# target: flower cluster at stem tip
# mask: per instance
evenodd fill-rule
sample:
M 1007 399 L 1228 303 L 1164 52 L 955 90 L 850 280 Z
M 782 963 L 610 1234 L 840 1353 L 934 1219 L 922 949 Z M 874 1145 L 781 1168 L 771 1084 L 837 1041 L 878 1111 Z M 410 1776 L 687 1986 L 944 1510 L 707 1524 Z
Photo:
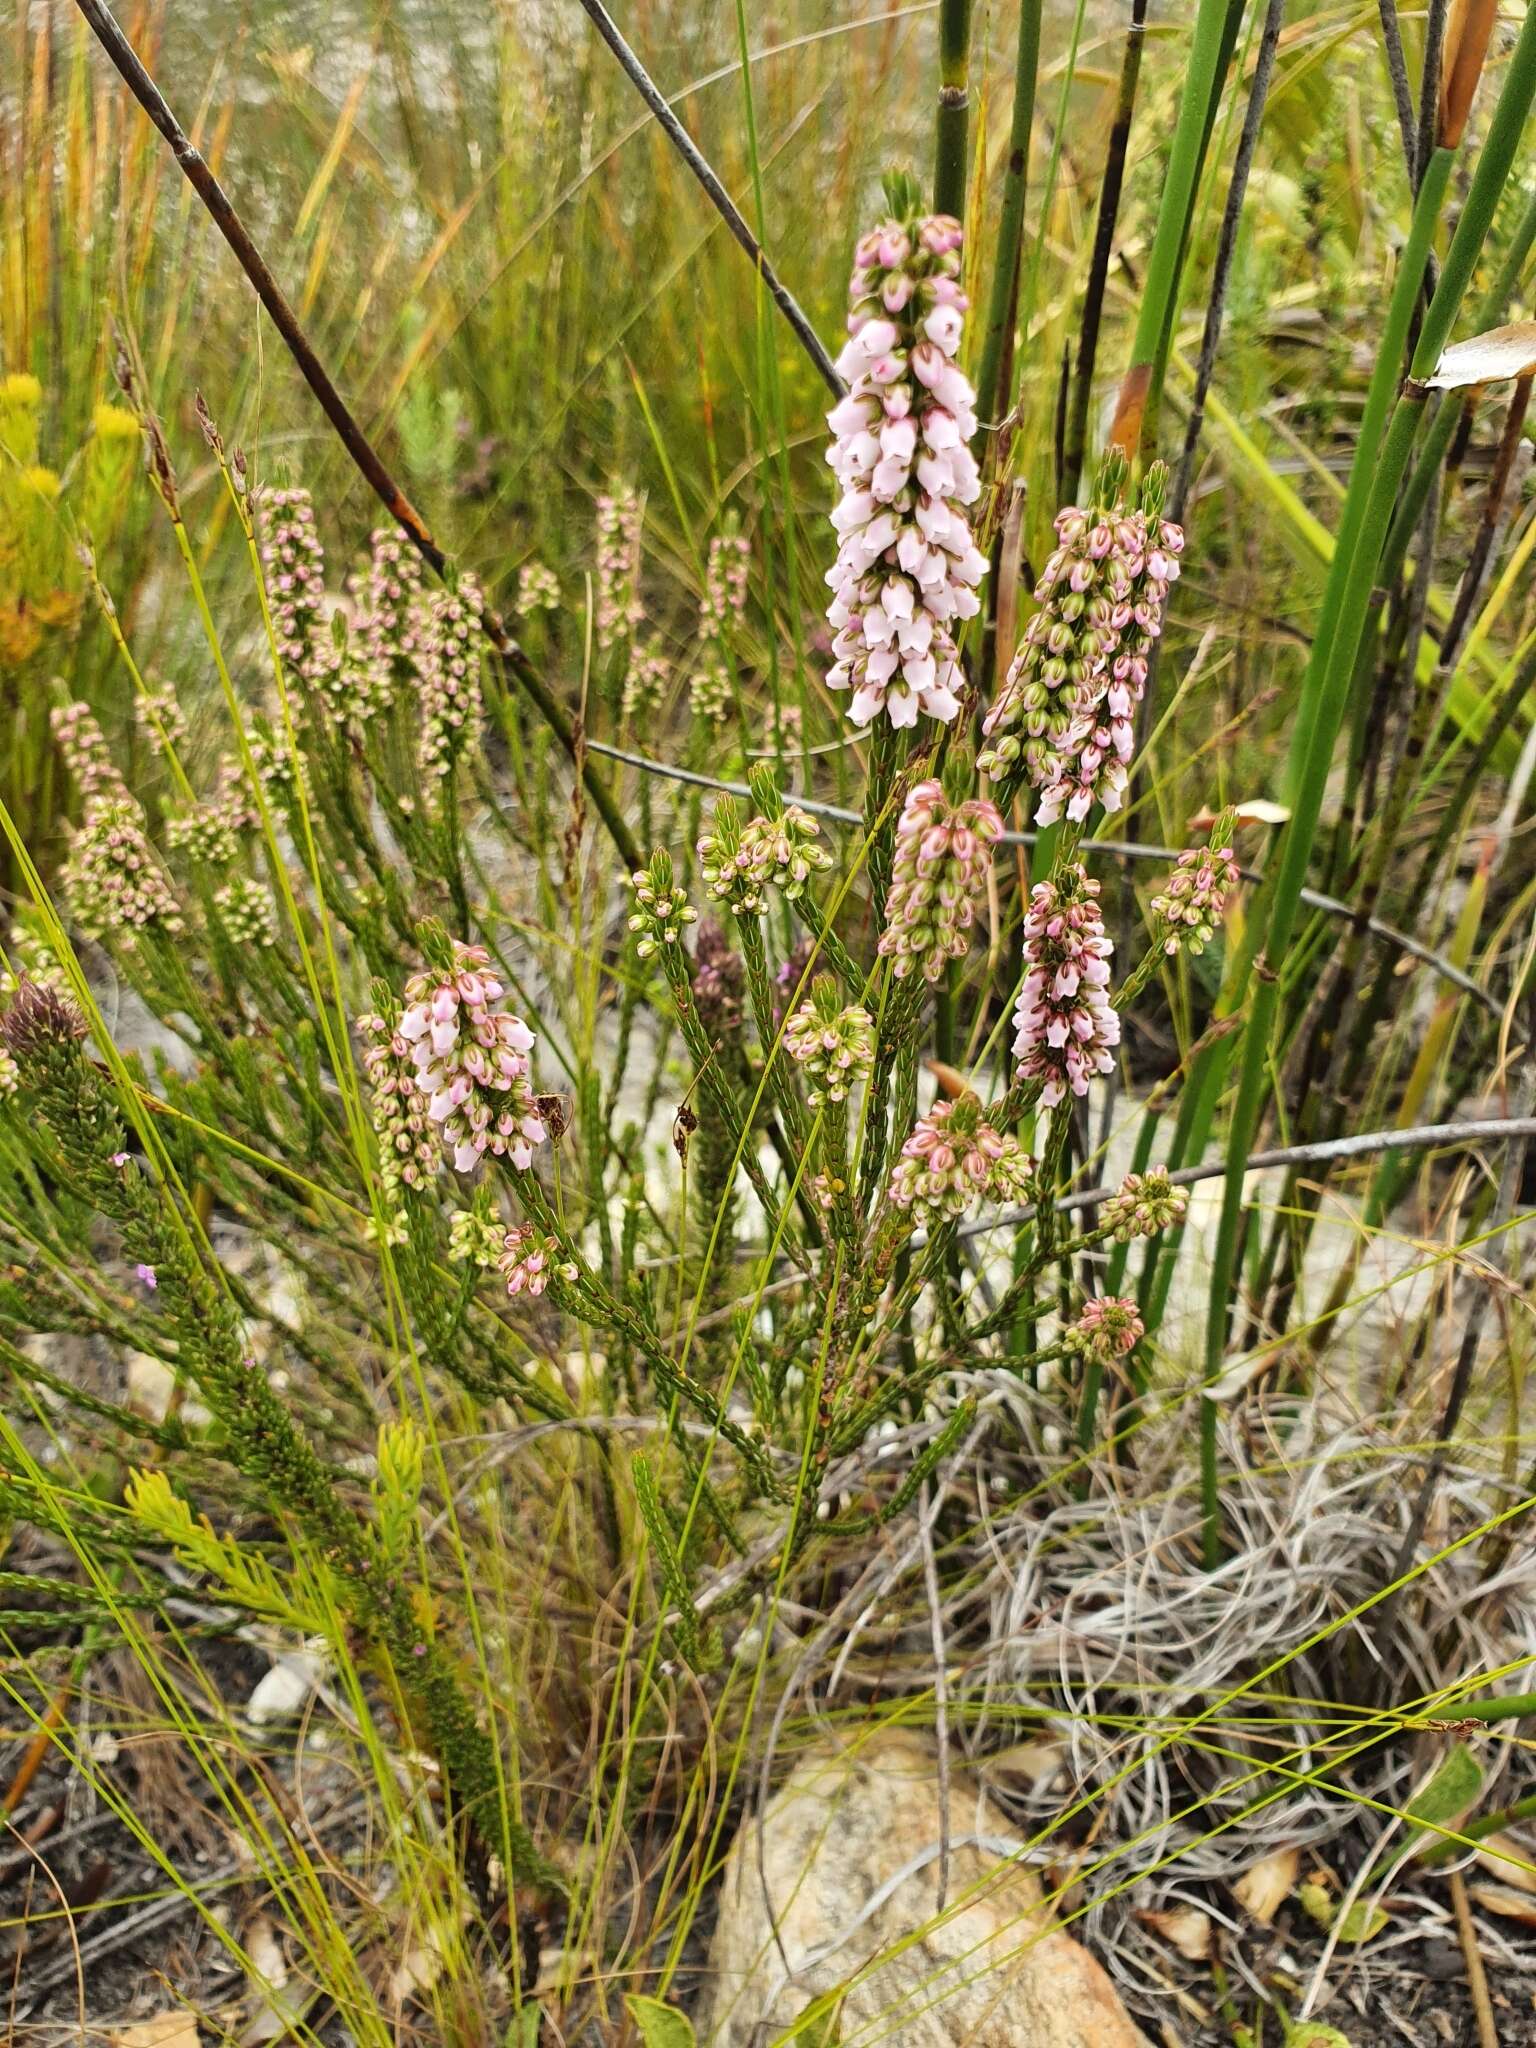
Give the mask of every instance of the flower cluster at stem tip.
M 1062 1343 L 1068 1351 L 1106 1366 L 1129 1354 L 1144 1335 L 1144 1326 L 1135 1300 L 1127 1297 L 1103 1296 L 1088 1299 L 1076 1320 L 1063 1334 Z
M 783 1041 L 786 1052 L 800 1064 L 807 1087 L 807 1100 L 813 1111 L 825 1103 L 838 1104 L 846 1101 L 852 1089 L 872 1072 L 874 1059 L 874 1018 L 860 1005 L 840 1006 L 836 985 L 830 976 L 820 975 L 813 982 L 811 994 L 784 1026 Z
M 508 1159 L 519 1172 L 531 1167 L 534 1147 L 548 1138 L 531 1089 L 529 1055 L 536 1039 L 524 1021 L 503 1007 L 505 987 L 489 967 L 489 955 L 485 948 L 454 941 L 448 972 L 430 968 L 412 977 L 405 987 L 405 1008 L 392 1037 L 404 1042 L 414 1072 L 413 1085 L 426 1099 L 426 1114 L 457 1169 L 468 1172 L 486 1152 Z
M 1112 1048 L 1120 1042 L 1120 1022 L 1108 995 L 1110 944 L 1098 906 L 1099 885 L 1079 864 L 1069 863 L 1034 888 L 1024 926 L 1025 977 L 1014 1010 L 1016 1075 L 1021 1081 L 1042 1083 L 1042 1104 L 1052 1108 L 1068 1094 L 1086 1095 L 1092 1075 L 1113 1072 Z
M 1118 1190 L 1102 1203 L 1099 1219 L 1101 1226 L 1121 1242 L 1158 1233 L 1182 1223 L 1187 1212 L 1188 1199 L 1183 1190 L 1174 1188 L 1165 1169 L 1152 1169 L 1143 1174 L 1133 1172 L 1126 1175 Z
M 638 907 L 628 920 L 628 929 L 639 936 L 635 952 L 641 960 L 652 958 L 661 948 L 677 944 L 685 927 L 697 921 L 697 912 L 688 904 L 685 891 L 674 885 L 670 856 L 659 850 L 653 857 L 649 868 L 635 871 L 629 879 Z
M 741 917 L 762 912 L 769 888 L 778 888 L 789 901 L 800 898 L 812 874 L 831 868 L 834 857 L 821 841 L 819 823 L 795 803 L 776 802 L 777 816 L 756 815 L 741 825 L 735 800 L 724 796 L 716 804 L 712 831 L 701 836 L 697 843 L 706 893 Z
M 1168 589 L 1180 572 L 1183 530 L 1160 516 L 1167 471 L 1152 464 L 1134 502 L 1126 502 L 1124 457 L 1112 453 L 1101 473 L 1093 506 L 1064 508 L 1056 518 L 1057 541 L 1034 592 L 1037 607 L 982 730 L 988 742 L 978 759 L 983 772 L 1005 789 L 1025 775 L 1037 792 L 1036 824 L 1085 819 L 1095 802 L 1111 813 L 1122 806 L 1134 740 L 1134 715 L 1145 689 L 1151 648 L 1159 636 Z
M 1236 860 L 1230 846 L 1215 845 L 1181 851 L 1160 893 L 1152 899 L 1150 907 L 1160 926 L 1164 952 L 1171 957 L 1185 951 L 1197 956 L 1212 939 L 1217 926 L 1221 923 L 1229 894 L 1237 878 Z
M 827 616 L 834 633 L 829 688 L 851 691 L 849 718 L 861 727 L 884 715 L 898 728 L 915 726 L 921 713 L 946 723 L 956 715 L 963 681 L 953 636 L 955 625 L 979 611 L 977 588 L 986 567 L 963 510 L 980 496 L 979 472 L 968 445 L 976 432 L 975 393 L 956 363 L 967 302 L 960 284 L 962 229 L 947 215 L 891 219 L 860 240 L 850 287 L 849 339 L 837 362 L 850 388 L 827 417 L 835 438 L 826 456 L 843 493 L 832 516 L 840 551 L 826 579 L 833 593 Z
M 985 797 L 952 802 L 940 781 L 929 778 L 917 784 L 908 795 L 899 819 L 879 953 L 893 958 L 893 973 L 900 979 L 919 969 L 928 981 L 936 981 L 948 962 L 966 954 L 977 903 L 985 890 L 993 846 L 1003 831 L 1003 821 L 995 805 Z
M 911 1211 L 916 1222 L 928 1228 L 958 1219 L 978 1200 L 1009 1202 L 1026 1200 L 1035 1163 L 1011 1134 L 1000 1132 L 985 1120 L 978 1097 L 968 1093 L 955 1101 L 940 1100 L 919 1120 L 904 1145 L 889 1180 L 889 1198 L 898 1207 Z

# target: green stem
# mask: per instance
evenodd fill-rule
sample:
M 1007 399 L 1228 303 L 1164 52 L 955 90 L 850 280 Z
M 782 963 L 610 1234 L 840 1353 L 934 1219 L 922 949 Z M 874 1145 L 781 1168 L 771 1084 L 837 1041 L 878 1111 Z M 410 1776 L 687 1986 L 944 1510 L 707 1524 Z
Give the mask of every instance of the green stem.
M 934 186 L 934 210 L 963 219 L 967 183 L 969 110 L 968 71 L 971 24 L 971 0 L 942 0 L 940 20 L 940 85 L 937 105 Z
M 1040 38 L 1041 0 L 1021 0 L 1011 128 L 982 356 L 977 378 L 978 416 L 985 428 L 995 428 L 999 420 L 1003 353 L 1014 319 L 1021 268 L 1029 151 L 1035 99 Z
M 1226 1184 L 1212 1270 L 1206 1327 L 1205 1373 L 1208 1383 L 1220 1373 L 1241 1216 L 1244 1163 L 1252 1147 L 1267 1084 L 1271 1034 L 1279 999 L 1278 968 L 1284 961 L 1320 817 L 1324 791 L 1376 576 L 1426 396 L 1422 386 L 1443 351 L 1517 152 L 1536 89 L 1536 16 L 1527 14 L 1436 290 L 1424 317 L 1410 372 L 1379 450 L 1370 427 L 1398 378 L 1398 366 L 1454 158 L 1452 151 L 1439 147 L 1426 167 L 1378 355 L 1330 574 L 1298 705 L 1291 754 L 1292 815 L 1283 833 L 1276 879 L 1253 906 L 1244 956 L 1253 969 L 1252 1009 L 1243 1034 L 1243 1065 L 1228 1139 Z M 1201 1414 L 1202 1486 L 1207 1563 L 1219 1560 L 1219 1502 L 1214 1405 L 1206 1399 Z M 1216 1048 L 1222 1068 L 1237 1042 L 1235 1034 Z
M 1140 444 L 1142 423 L 1177 290 L 1222 51 L 1226 41 L 1229 0 L 1199 0 L 1178 114 L 1163 179 L 1158 216 L 1144 281 L 1130 364 L 1122 390 L 1117 430 L 1123 423 L 1128 453 Z
M 1147 0 L 1132 0 L 1132 17 L 1127 32 L 1115 114 L 1110 132 L 1100 195 L 1093 251 L 1080 321 L 1080 339 L 1073 376 L 1072 404 L 1063 465 L 1064 483 L 1075 503 L 1081 498 L 1090 404 L 1104 300 L 1123 184 L 1126 158 L 1144 44 Z

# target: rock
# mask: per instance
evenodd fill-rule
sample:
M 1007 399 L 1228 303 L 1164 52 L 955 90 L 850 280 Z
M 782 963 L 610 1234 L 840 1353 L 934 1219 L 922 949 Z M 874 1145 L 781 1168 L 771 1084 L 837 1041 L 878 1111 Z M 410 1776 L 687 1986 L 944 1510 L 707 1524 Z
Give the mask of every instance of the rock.
M 1007 1858 L 1019 1838 L 1013 1825 L 964 1771 L 952 1768 L 949 1789 L 950 1847 L 945 1911 L 938 1917 L 941 1805 L 935 1757 L 928 1744 L 897 1730 L 820 1748 L 801 1760 L 764 1813 L 760 1867 L 758 1825 L 749 1819 L 727 1857 L 700 2038 L 707 2048 L 766 2048 L 818 1998 L 847 1986 L 834 2039 L 878 2040 L 917 2048 L 1148 2048 L 1098 1962 L 1049 1919 L 1034 1872 Z

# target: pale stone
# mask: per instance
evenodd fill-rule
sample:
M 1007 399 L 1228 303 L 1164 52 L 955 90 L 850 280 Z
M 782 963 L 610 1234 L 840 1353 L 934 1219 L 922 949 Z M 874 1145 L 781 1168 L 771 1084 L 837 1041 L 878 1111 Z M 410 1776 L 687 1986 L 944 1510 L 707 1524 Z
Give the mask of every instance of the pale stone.
M 834 2039 L 880 2041 L 918 2048 L 1147 2048 L 1102 1967 L 1043 1910 L 1037 1876 L 1010 1856 L 1020 1841 L 1015 1827 L 966 1772 L 950 1772 L 948 1874 L 943 1913 L 938 1912 L 942 1807 L 936 1761 L 930 1744 L 897 1730 L 820 1748 L 801 1760 L 763 1815 L 760 1863 L 758 1822 L 748 1819 L 727 1858 L 700 2040 L 710 2048 L 768 2048 L 814 2001 L 845 1987 Z

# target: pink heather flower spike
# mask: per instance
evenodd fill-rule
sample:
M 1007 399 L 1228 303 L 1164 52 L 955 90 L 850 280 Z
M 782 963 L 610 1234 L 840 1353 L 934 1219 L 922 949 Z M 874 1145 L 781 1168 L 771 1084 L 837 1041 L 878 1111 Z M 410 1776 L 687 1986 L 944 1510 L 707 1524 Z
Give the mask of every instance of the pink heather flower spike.
M 1124 458 L 1112 453 L 1102 468 L 1093 506 L 1064 508 L 1056 519 L 1057 544 L 1034 590 L 1037 604 L 999 695 L 986 716 L 979 767 L 1007 794 L 1025 775 L 1039 794 L 1035 822 L 1045 826 L 1064 816 L 1080 822 L 1097 802 L 1112 813 L 1122 805 L 1134 739 L 1134 715 L 1145 688 L 1151 646 L 1160 634 L 1168 589 L 1179 574 L 1184 532 L 1160 516 L 1166 468 L 1153 464 L 1134 503 L 1126 503 Z
M 939 1100 L 915 1125 L 890 1176 L 889 1195 L 895 1206 L 912 1211 L 917 1224 L 930 1228 L 958 1219 L 978 1201 L 1012 1202 L 1026 1200 L 1034 1163 L 1011 1134 L 1001 1133 L 984 1120 L 978 1098 L 968 1093 L 955 1101 Z
M 88 808 L 94 801 L 132 802 L 128 788 L 112 761 L 106 738 L 89 706 L 79 701 L 54 708 L 49 715 L 52 732 L 83 802 Z
M 1129 1354 L 1144 1334 L 1144 1327 L 1134 1298 L 1105 1296 L 1087 1301 L 1076 1322 L 1065 1331 L 1062 1341 L 1066 1349 L 1105 1366 Z
M 1151 900 L 1151 911 L 1159 923 L 1164 952 L 1171 956 L 1184 951 L 1197 956 L 1211 940 L 1224 912 L 1228 896 L 1237 879 L 1236 862 L 1230 846 L 1213 845 L 1180 852 L 1161 893 Z
M 639 592 L 644 506 L 632 486 L 622 486 L 613 493 L 600 495 L 596 502 L 597 524 L 597 559 L 596 638 L 599 649 L 606 652 L 631 635 L 644 618 Z
M 478 738 L 482 714 L 480 665 L 483 636 L 479 621 L 480 591 L 472 578 L 464 577 L 458 590 L 441 593 L 431 604 L 431 628 L 434 644 L 424 660 L 420 701 L 419 766 L 424 782 L 445 778 L 456 761 Z
M 158 1284 L 155 1266 L 141 1262 L 135 1266 L 135 1275 L 145 1288 L 151 1292 L 156 1290 Z
M 325 612 L 324 552 L 318 536 L 310 493 L 304 488 L 262 490 L 256 502 L 259 541 L 278 649 L 284 666 L 296 684 L 331 695 L 336 688 L 340 658 L 328 631 Z
M 378 1144 L 380 1186 L 387 1220 L 387 1242 L 404 1243 L 407 1233 L 403 1190 L 425 1186 L 439 1171 L 441 1149 L 427 1111 L 427 1101 L 414 1070 L 411 1044 L 399 1030 L 400 1017 L 378 1013 L 359 1016 L 356 1027 L 365 1040 L 361 1058 L 370 1086 L 372 1122 Z
M 559 580 L 553 569 L 537 559 L 530 559 L 520 568 L 515 609 L 519 617 L 528 618 L 541 610 L 557 610 L 562 602 Z
M 135 801 L 104 799 L 91 804 L 73 838 L 61 878 L 67 903 L 77 926 L 90 939 L 112 933 L 130 943 L 136 935 L 152 931 L 167 937 L 177 937 L 185 928 L 179 905 L 143 831 L 144 817 Z
M 744 536 L 731 528 L 711 539 L 704 590 L 699 607 L 697 666 L 690 684 L 690 707 L 694 717 L 716 724 L 724 723 L 732 706 L 729 654 L 735 630 L 746 609 L 750 549 Z
M 1099 886 L 1079 864 L 1069 864 L 1053 879 L 1036 885 L 1024 926 L 1025 976 L 1014 1011 L 1016 1072 L 1018 1080 L 1043 1082 L 1041 1101 L 1052 1108 L 1068 1094 L 1086 1095 L 1092 1075 L 1113 1072 L 1113 1048 L 1120 1040 L 1120 1021 L 1108 998 L 1109 962 L 1113 950 L 1098 909 Z
M 899 223 L 892 220 L 859 241 L 850 287 L 849 340 L 837 362 L 850 391 L 827 416 L 835 438 L 826 456 L 843 492 L 831 519 L 840 539 L 837 560 L 826 579 L 833 593 L 827 616 L 834 633 L 829 688 L 852 691 L 848 717 L 862 727 L 885 714 L 896 728 L 915 726 L 921 713 L 946 723 L 956 715 L 963 683 L 952 627 L 979 610 L 976 588 L 987 567 L 962 510 L 980 495 L 979 472 L 968 445 L 976 432 L 975 394 L 956 363 L 967 300 L 959 284 L 961 225 L 944 215 Z
M 405 1009 L 393 1034 L 407 1046 L 414 1088 L 426 1099 L 426 1118 L 438 1128 L 441 1145 L 459 1171 L 470 1171 L 488 1151 L 523 1172 L 532 1166 L 533 1148 L 548 1138 L 531 1089 L 529 1055 L 536 1039 L 523 1020 L 503 1008 L 504 986 L 489 966 L 490 955 L 484 948 L 453 941 L 451 973 L 427 971 L 414 975 L 405 987 Z
M 908 796 L 899 820 L 879 954 L 894 957 L 893 974 L 902 979 L 918 968 L 929 982 L 937 980 L 949 960 L 965 956 L 976 905 L 985 889 L 993 846 L 1004 828 L 997 806 L 983 797 L 952 804 L 937 778 L 917 783 Z

